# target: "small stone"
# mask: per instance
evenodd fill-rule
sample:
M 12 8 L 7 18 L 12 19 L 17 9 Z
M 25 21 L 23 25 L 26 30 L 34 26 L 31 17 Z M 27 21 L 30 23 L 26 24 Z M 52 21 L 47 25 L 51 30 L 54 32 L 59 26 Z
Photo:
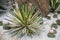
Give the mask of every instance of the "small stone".
M 50 33 L 54 33 L 54 31 L 52 29 L 48 32 Z
M 0 20 L 0 26 L 4 25 L 3 24 L 2 20 L 1 22 Z
M 57 18 L 57 14 L 55 14 L 54 13 L 53 18 Z
M 51 19 L 51 17 L 49 16 L 47 16 L 47 19 Z
M 52 23 L 51 28 L 55 27 L 53 28 L 57 29 L 57 24 L 56 23 Z
M 60 24 L 60 19 L 57 19 L 56 22 L 59 26 Z
M 50 29 L 55 30 L 57 30 L 53 27 Z
M 3 27 L 3 29 L 7 30 L 11 29 L 9 22 L 8 24 L 4 24 Z
M 56 35 L 57 31 L 55 30 L 53 30 Z
M 54 33 L 48 33 L 47 36 L 51 38 L 55 38 L 56 37 Z
M 54 27 L 50 29 L 53 31 L 49 32 L 51 31 L 48 32 L 52 33 L 56 34 L 57 32 L 55 28 Z

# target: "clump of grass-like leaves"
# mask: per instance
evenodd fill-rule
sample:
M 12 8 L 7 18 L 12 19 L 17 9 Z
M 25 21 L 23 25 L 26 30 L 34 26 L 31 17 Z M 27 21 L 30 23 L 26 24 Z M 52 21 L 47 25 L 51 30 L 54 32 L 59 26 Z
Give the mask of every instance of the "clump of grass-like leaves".
M 50 12 L 60 11 L 58 10 L 60 3 L 58 0 L 57 0 L 49 0 L 50 10 Z
M 6 20 L 12 22 L 13 24 L 10 25 L 9 26 L 11 26 L 9 27 L 10 29 L 9 29 L 9 33 L 12 34 L 12 36 L 18 36 L 18 37 L 22 37 L 22 36 L 27 35 L 27 36 L 32 36 L 39 33 L 41 31 L 41 25 L 42 25 L 41 23 L 43 22 L 42 17 L 39 15 L 40 14 L 40 11 L 39 10 L 35 11 L 35 6 L 32 5 L 30 9 L 28 7 L 28 6 L 23 4 L 21 5 L 21 4 L 18 4 L 18 8 L 13 8 L 14 9 L 9 11 L 12 16 L 8 16 L 8 18 L 6 18 Z M 8 19 L 8 18 L 10 18 Z M 13 17 L 12 17 L 13 16 Z M 13 25 L 13 26 L 12 26 Z M 11 28 L 10 27 L 11 27 Z

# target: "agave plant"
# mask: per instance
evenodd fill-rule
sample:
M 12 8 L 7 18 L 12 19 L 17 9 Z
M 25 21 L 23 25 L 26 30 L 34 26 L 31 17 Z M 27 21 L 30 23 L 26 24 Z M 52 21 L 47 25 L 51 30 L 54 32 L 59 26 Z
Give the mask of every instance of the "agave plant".
M 9 15 L 7 19 L 6 17 L 6 20 L 11 22 L 13 26 L 8 26 L 11 27 L 8 31 L 11 35 L 12 33 L 12 37 L 13 36 L 21 37 L 25 35 L 29 36 L 33 36 L 35 34 L 39 34 L 40 30 L 41 31 L 42 26 L 41 22 L 42 24 L 43 20 L 41 16 L 40 15 L 39 16 L 40 12 L 38 9 L 35 13 L 35 9 L 36 7 L 32 5 L 30 9 L 29 9 L 27 5 L 21 4 L 18 3 L 18 8 L 12 8 L 14 9 L 9 11 L 11 15 L 10 17 Z M 8 20 L 8 18 L 9 18 L 9 19 Z
M 60 2 L 57 0 L 49 0 L 50 10 L 50 12 L 55 12 L 56 11 L 60 4 Z

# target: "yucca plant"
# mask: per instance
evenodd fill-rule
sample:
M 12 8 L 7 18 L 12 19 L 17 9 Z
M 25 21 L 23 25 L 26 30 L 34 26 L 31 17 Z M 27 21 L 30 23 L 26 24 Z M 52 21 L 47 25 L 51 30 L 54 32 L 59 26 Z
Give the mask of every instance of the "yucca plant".
M 60 13 L 60 5 L 58 8 L 58 13 Z
M 10 27 L 12 28 L 8 30 L 9 34 L 12 34 L 12 36 L 17 36 L 17 37 L 21 37 L 25 35 L 27 35 L 27 36 L 33 36 L 34 34 L 36 35 L 36 34 L 39 34 L 40 31 L 41 31 L 42 28 L 42 24 L 41 24 L 43 21 L 42 17 L 39 15 L 40 14 L 40 11 L 38 10 L 35 12 L 35 6 L 32 5 L 31 8 L 29 9 L 27 5 L 21 4 L 18 3 L 18 8 L 15 8 L 15 7 L 12 10 L 9 11 L 11 15 L 11 16 L 8 16 L 8 18 L 5 18 L 7 21 L 9 21 L 13 23 Z M 9 18 L 9 19 L 8 18 Z M 13 25 L 13 26 L 12 26 Z
M 59 8 L 60 2 L 57 0 L 49 0 L 50 10 L 50 12 L 54 12 L 57 11 L 58 6 Z

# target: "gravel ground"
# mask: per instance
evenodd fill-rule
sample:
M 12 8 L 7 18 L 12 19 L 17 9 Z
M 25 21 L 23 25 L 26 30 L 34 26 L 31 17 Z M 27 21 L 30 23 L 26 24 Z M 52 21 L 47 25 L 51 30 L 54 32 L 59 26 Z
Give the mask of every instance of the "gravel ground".
M 1 35 L 3 34 L 3 36 L 1 36 L 3 38 L 0 38 L 0 39 L 5 40 L 60 40 L 60 26 L 58 25 L 56 37 L 55 38 L 51 38 L 47 37 L 47 34 L 49 31 L 52 23 L 56 21 L 56 19 L 60 18 L 60 14 L 58 14 L 58 18 L 53 18 L 52 16 L 54 15 L 50 13 L 51 17 L 51 20 L 49 20 L 45 18 L 43 18 L 44 22 L 43 26 L 45 27 L 43 30 L 43 32 L 41 32 L 41 35 L 33 37 L 34 38 L 30 38 L 25 36 L 23 38 L 17 39 L 14 37 L 9 37 L 11 36 L 6 33 L 4 33 L 6 30 L 3 30 L 2 26 L 0 26 L 0 31 Z M 8 14 L 6 14 L 1 17 L 0 18 L 2 20 L 5 22 L 3 23 L 7 22 L 3 20 L 6 16 L 6 15 L 10 15 Z

